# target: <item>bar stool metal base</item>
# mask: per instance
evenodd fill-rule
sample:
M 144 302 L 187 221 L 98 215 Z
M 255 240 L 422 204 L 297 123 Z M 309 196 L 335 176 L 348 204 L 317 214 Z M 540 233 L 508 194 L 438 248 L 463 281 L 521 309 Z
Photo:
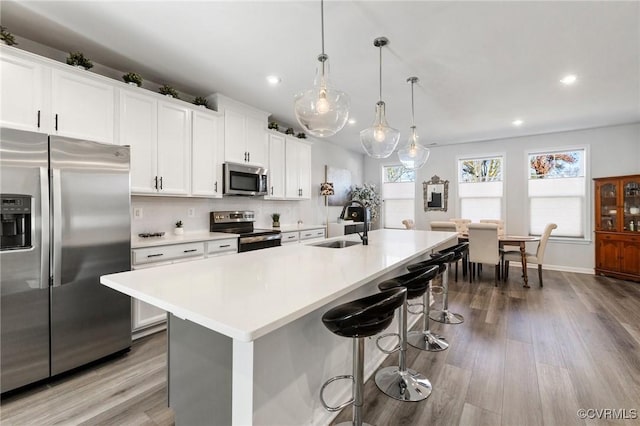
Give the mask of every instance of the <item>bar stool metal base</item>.
M 336 426 L 352 426 L 355 424 L 351 421 L 347 422 L 342 422 L 335 425 Z M 368 423 L 362 422 L 364 423 L 361 423 L 362 426 L 375 426 Z
M 420 401 L 429 397 L 432 391 L 432 386 L 429 380 L 421 374 L 413 370 L 409 369 L 403 372 L 400 371 L 398 366 L 391 366 L 380 369 L 375 376 L 375 383 L 382 392 L 395 399 L 405 401 Z
M 434 321 L 446 324 L 459 324 L 464 322 L 464 318 L 461 314 L 453 313 L 447 310 L 435 310 L 430 312 L 429 318 Z
M 412 331 L 408 333 L 407 342 L 414 347 L 421 350 L 435 352 L 447 349 L 450 346 L 444 337 L 430 332 L 431 331 Z

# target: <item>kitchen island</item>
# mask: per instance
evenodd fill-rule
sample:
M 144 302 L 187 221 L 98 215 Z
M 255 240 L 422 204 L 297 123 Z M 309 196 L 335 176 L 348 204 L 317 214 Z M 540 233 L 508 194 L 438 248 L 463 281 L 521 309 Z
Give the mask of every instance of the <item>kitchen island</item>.
M 321 315 L 335 305 L 376 292 L 378 282 L 405 272 L 405 265 L 423 258 L 433 251 L 457 242 L 457 234 L 448 232 L 390 230 L 377 230 L 369 233 L 369 246 L 360 244 L 338 249 L 309 245 L 291 245 L 160 267 L 103 276 L 100 281 L 107 286 L 169 312 L 169 404 L 175 411 L 177 425 L 202 424 L 225 425 L 280 425 L 327 424 L 332 416 L 322 408 L 317 395 L 322 383 L 331 376 L 351 373 L 351 341 L 331 334 L 322 324 Z M 365 375 L 370 375 L 383 359 L 383 355 L 372 345 L 367 345 Z M 351 388 L 348 384 L 341 388 L 337 386 L 326 394 L 343 400 L 347 399 Z M 359 241 L 357 234 L 340 238 Z

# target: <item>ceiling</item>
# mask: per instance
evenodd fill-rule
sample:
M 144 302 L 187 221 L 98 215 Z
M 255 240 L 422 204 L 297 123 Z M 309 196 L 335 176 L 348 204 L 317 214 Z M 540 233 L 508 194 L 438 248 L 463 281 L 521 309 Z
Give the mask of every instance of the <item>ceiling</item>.
M 357 122 L 327 140 L 361 152 L 358 132 L 372 123 L 378 95 L 379 52 L 372 42 L 378 36 L 387 36 L 391 43 L 383 49 L 383 99 L 386 103 L 388 123 L 402 132 L 401 141 L 406 141 L 411 120 L 411 95 L 407 77 L 416 76 L 421 80 L 415 88 L 415 119 L 421 143 L 442 145 L 636 122 L 640 122 L 640 2 L 523 1 L 467 2 L 383 1 L 326 1 L 325 6 L 325 49 L 330 58 L 333 84 L 351 96 L 351 115 Z M 293 95 L 312 86 L 320 45 L 320 1 L 21 1 L 1 1 L 1 21 L 13 34 L 65 51 L 81 51 L 93 61 L 119 70 L 138 72 L 147 80 L 168 84 L 185 93 L 200 97 L 218 92 L 273 114 L 273 119 L 300 129 L 293 114 Z M 576 85 L 564 86 L 558 81 L 569 72 L 579 76 Z M 267 84 L 266 75 L 277 74 L 283 81 L 274 87 Z M 516 128 L 511 123 L 520 118 L 525 124 Z

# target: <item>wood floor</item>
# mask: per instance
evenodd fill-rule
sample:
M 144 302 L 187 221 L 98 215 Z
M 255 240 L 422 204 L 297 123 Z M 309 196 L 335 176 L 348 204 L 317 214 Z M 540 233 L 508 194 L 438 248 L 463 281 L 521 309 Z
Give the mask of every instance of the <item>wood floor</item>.
M 585 424 L 577 415 L 577 409 L 626 409 L 620 413 L 633 418 L 633 408 L 640 414 L 640 284 L 594 276 L 548 271 L 544 271 L 545 287 L 539 289 L 536 274 L 531 274 L 530 289 L 522 289 L 517 268 L 512 268 L 509 282 L 497 288 L 493 285 L 493 271 L 486 271 L 479 282 L 450 281 L 451 290 L 450 309 L 464 315 L 466 321 L 460 325 L 442 325 L 434 322 L 432 329 L 447 337 L 452 347 L 438 354 L 409 349 L 408 366 L 427 375 L 435 389 L 427 400 L 415 403 L 396 401 L 381 394 L 371 379 L 365 386 L 365 421 L 379 426 L 402 425 L 562 425 Z M 159 333 L 135 342 L 131 351 L 126 355 L 4 399 L 0 406 L 0 424 L 5 425 L 173 425 L 173 414 L 166 406 L 166 333 Z M 590 424 L 640 424 L 638 419 L 615 420 L 611 418 L 607 420 L 585 420 Z M 347 407 L 336 421 L 350 421 L 351 411 Z M 398 356 L 390 356 L 385 365 L 395 364 Z

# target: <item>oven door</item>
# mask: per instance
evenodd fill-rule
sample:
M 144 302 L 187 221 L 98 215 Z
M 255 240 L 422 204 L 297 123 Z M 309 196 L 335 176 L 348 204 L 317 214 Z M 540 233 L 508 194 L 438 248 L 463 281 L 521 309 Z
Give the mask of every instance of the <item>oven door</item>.
M 260 167 L 255 167 L 232 163 L 223 163 L 223 195 L 257 196 L 267 195 L 267 170 Z
M 238 252 L 244 252 L 279 246 L 281 245 L 281 234 L 272 234 L 274 235 L 251 236 L 243 237 L 239 237 Z

